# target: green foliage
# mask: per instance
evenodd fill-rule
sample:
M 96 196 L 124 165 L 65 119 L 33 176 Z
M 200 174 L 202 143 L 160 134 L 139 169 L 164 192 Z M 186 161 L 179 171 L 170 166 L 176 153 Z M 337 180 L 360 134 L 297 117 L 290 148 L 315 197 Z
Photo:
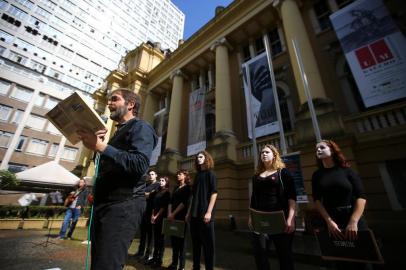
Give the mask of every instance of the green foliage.
M 0 170 L 0 179 L 1 183 L 0 184 L 0 188 L 2 189 L 6 187 L 11 187 L 16 186 L 20 184 L 20 182 L 17 178 L 15 174 L 7 170 Z
M 0 205 L 0 218 L 63 218 L 66 211 L 66 207 L 62 206 L 22 206 L 4 205 Z M 90 207 L 85 207 L 82 211 L 81 217 L 88 217 L 90 214 Z

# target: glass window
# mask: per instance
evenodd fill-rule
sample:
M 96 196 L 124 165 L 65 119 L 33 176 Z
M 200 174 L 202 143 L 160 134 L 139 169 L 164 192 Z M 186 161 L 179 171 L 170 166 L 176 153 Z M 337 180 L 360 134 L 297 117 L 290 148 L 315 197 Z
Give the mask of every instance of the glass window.
M 272 56 L 276 55 L 282 52 L 282 47 L 281 40 L 279 35 L 278 28 L 275 28 L 271 30 L 268 35 L 269 37 L 271 50 Z
M 55 107 L 59 101 L 59 100 L 56 99 L 51 97 L 47 97 L 49 98 L 47 99 L 44 107 L 48 109 L 51 109 Z
M 0 0 L 0 9 L 5 10 L 8 4 L 6 1 L 2 0 Z
M 55 10 L 56 6 L 57 5 L 53 2 L 48 0 L 41 0 L 40 3 L 44 6 L 52 10 Z
M 36 61 L 32 60 L 29 61 L 31 62 L 27 65 L 34 70 L 39 71 L 37 72 L 43 73 L 45 71 L 46 67 L 46 66 Z
M 50 157 L 55 157 L 59 147 L 59 144 L 54 144 L 56 143 L 52 144 L 49 150 L 48 155 Z
M 49 18 L 51 15 L 51 13 L 42 8 L 38 6 L 37 7 L 35 11 L 35 13 L 45 18 Z
M 0 131 L 0 147 L 8 148 L 7 147 L 9 146 L 11 139 L 13 135 L 13 134 L 8 132 L 2 131 Z
M 50 68 L 49 68 L 46 73 L 48 75 L 53 77 L 57 79 L 62 79 L 63 75 L 63 73 L 57 70 Z
M 35 47 L 34 46 L 34 45 L 23 40 L 18 38 L 14 42 L 17 46 L 17 47 L 25 50 L 26 51 L 33 51 Z
M 17 143 L 15 150 L 18 151 L 22 151 L 23 148 L 27 139 L 28 138 L 24 136 L 20 136 L 20 137 Z
M 16 0 L 16 2 L 17 2 L 29 9 L 32 9 L 34 5 L 34 3 L 28 0 Z
M 34 25 L 35 25 L 36 28 L 41 29 L 45 28 L 46 26 L 46 24 L 42 21 L 35 17 L 31 16 L 29 20 L 30 23 Z
M 9 56 L 8 58 L 13 61 L 14 61 L 23 65 L 28 62 L 28 58 L 22 55 L 12 51 L 10 51 Z
M 6 49 L 5 47 L 1 46 L 0 47 L 0 56 L 2 56 Z
M 33 94 L 33 91 L 29 89 L 24 88 L 20 86 L 15 86 L 10 96 L 11 97 L 22 101 L 29 102 Z
M 35 106 L 42 107 L 44 103 L 45 96 L 44 94 L 40 94 L 40 96 L 39 94 L 35 100 Z
M 24 20 L 28 15 L 29 14 L 20 9 L 12 5 L 11 4 L 8 10 L 9 13 L 22 20 Z
M 43 117 L 35 115 L 29 115 L 25 126 L 28 128 L 32 128 L 33 129 L 42 131 L 44 128 L 46 121 L 47 120 Z
M 255 42 L 256 54 L 258 55 L 263 52 L 265 51 L 264 42 L 263 44 L 263 39 L 264 38 L 260 37 L 256 39 Z
M 47 126 L 46 131 L 52 134 L 57 135 L 62 135 L 58 129 L 57 129 L 50 121 Z
M 24 112 L 20 110 L 16 110 L 14 113 L 12 118 L 11 121 L 12 124 L 17 124 L 17 125 L 21 123 L 22 117 Z
M 0 30 L 0 40 L 7 43 L 11 43 L 13 40 L 14 36 L 10 34 L 9 33 L 2 30 Z
M 12 107 L 7 106 L 0 104 L 0 121 L 2 121 L 7 122 L 9 118 L 12 111 Z
M 44 140 L 41 140 L 33 138 L 34 139 L 31 139 L 27 147 L 27 148 L 26 152 L 29 153 L 41 155 L 43 155 L 47 152 L 46 151 L 48 144 L 48 142 Z
M 0 94 L 3 95 L 7 95 L 8 92 L 10 88 L 10 83 L 6 81 L 2 80 L 0 80 Z
M 76 158 L 78 151 L 78 149 L 76 148 L 69 147 L 65 147 L 62 154 L 61 159 L 69 160 L 70 161 L 74 161 Z
M 331 23 L 329 17 L 329 16 L 331 13 L 330 9 L 326 0 L 321 0 L 317 2 L 312 6 L 316 15 L 317 20 L 321 31 L 331 28 Z
M 28 166 L 23 164 L 13 163 L 10 162 L 8 165 L 8 169 L 10 172 L 17 173 L 25 170 L 29 167 Z

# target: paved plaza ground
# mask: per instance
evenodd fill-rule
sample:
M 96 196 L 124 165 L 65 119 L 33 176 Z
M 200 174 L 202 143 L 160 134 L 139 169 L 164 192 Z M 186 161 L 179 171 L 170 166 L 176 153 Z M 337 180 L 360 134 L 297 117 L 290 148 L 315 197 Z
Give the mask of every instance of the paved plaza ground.
M 86 229 L 79 228 L 75 231 L 73 240 L 56 240 L 57 230 L 52 231 L 48 240 L 48 230 L 0 230 L 0 268 L 4 270 L 18 270 L 22 269 L 39 270 L 43 270 L 57 268 L 64 270 L 71 270 L 86 269 L 86 255 L 87 245 L 82 243 L 86 238 Z M 216 234 L 216 269 L 245 270 L 255 269 L 255 266 L 251 248 L 247 233 L 241 232 L 233 232 L 226 230 L 217 229 Z M 301 251 L 296 250 L 295 259 L 296 270 L 328 270 L 333 269 L 329 265 L 322 262 L 318 256 L 314 255 L 303 255 Z M 129 251 L 129 258 L 124 269 L 129 270 L 138 269 L 152 269 L 139 263 L 132 257 L 138 246 L 138 240 L 136 237 L 133 242 Z M 168 247 L 169 241 L 167 241 L 163 266 L 170 265 L 171 259 L 171 249 Z M 314 250 L 318 248 L 312 244 L 296 243 L 295 249 L 306 250 Z M 192 264 L 191 257 L 190 242 L 187 254 L 186 269 L 191 269 Z M 270 263 L 271 261 L 271 269 L 279 269 L 278 264 L 271 250 Z M 387 268 L 379 267 L 373 269 L 406 269 L 404 268 Z

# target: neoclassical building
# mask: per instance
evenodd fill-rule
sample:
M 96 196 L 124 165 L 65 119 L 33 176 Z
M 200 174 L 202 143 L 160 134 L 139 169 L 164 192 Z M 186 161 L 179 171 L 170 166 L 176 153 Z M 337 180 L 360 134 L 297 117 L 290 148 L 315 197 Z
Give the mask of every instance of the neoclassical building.
M 97 109 L 101 114 L 108 113 L 106 105 L 106 94 L 119 87 L 128 87 L 142 96 L 142 118 L 156 125 L 157 115 L 164 116 L 162 135 L 163 141 L 161 154 L 155 167 L 159 174 L 173 176 L 178 169 L 183 168 L 193 171 L 193 156 L 187 157 L 189 104 L 189 93 L 200 87 L 206 87 L 206 133 L 207 149 L 214 157 L 219 193 L 216 213 L 218 220 L 226 220 L 232 214 L 239 224 L 246 224 L 249 195 L 249 183 L 254 171 L 254 162 L 252 142 L 247 135 L 247 124 L 241 65 L 265 51 L 264 36 L 268 38 L 272 54 L 272 60 L 287 145 L 289 153 L 299 151 L 305 190 L 309 196 L 309 203 L 299 205 L 299 221 L 312 208 L 311 191 L 311 175 L 316 170 L 315 152 L 315 137 L 298 61 L 294 52 L 292 40 L 296 40 L 300 47 L 301 60 L 311 93 L 322 137 L 334 139 L 341 147 L 355 170 L 360 174 L 368 195 L 367 214 L 370 225 L 376 228 L 389 224 L 400 229 L 405 223 L 406 191 L 405 187 L 406 141 L 406 101 L 401 99 L 369 108 L 364 107 L 358 90 L 336 35 L 327 16 L 352 2 L 335 0 L 318 1 L 274 0 L 250 1 L 236 0 L 226 8 L 217 8 L 215 17 L 169 55 L 165 55 L 154 44 L 143 44 L 126 55 L 124 62 L 126 71 L 114 70 L 106 79 L 108 85 L 95 93 Z M 385 3 L 399 28 L 404 32 L 406 25 L 400 18 L 406 12 L 399 0 L 386 0 Z M 280 137 L 277 133 L 256 139 L 258 146 L 270 143 L 280 147 Z M 92 163 L 90 158 L 83 154 L 81 161 L 85 169 L 84 174 L 92 175 Z M 110 131 L 115 128 L 110 122 Z

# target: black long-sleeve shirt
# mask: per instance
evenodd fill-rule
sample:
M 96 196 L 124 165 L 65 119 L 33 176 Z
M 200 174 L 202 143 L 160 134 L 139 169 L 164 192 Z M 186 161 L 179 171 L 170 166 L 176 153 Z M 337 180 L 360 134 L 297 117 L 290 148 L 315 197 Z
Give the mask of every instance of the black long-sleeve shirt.
M 178 212 L 175 216 L 175 219 L 180 220 L 184 220 L 187 212 L 188 207 L 191 194 L 191 189 L 189 185 L 184 185 L 183 187 L 179 187 L 179 185 L 173 192 L 171 200 L 172 212 L 174 212 L 179 205 L 182 204 L 184 205 L 183 209 Z
M 200 171 L 196 174 L 193 184 L 192 189 L 192 195 L 191 216 L 199 218 L 204 216 L 207 211 L 210 201 L 211 195 L 217 192 L 217 182 L 215 174 L 210 170 L 206 170 Z M 213 207 L 212 217 L 214 217 L 214 209 Z
M 156 145 L 157 141 L 157 137 L 154 130 L 147 122 L 133 118 L 120 126 L 115 134 L 110 140 L 104 152 L 101 154 L 99 168 L 98 177 L 95 184 L 95 205 L 99 203 L 119 201 L 133 197 L 144 196 L 145 188 L 145 181 L 141 178 L 149 168 L 149 161 L 152 151 Z
M 328 212 L 339 207 L 352 206 L 357 198 L 366 198 L 363 186 L 360 178 L 354 171 L 349 168 L 336 167 L 324 168 L 315 171 L 312 177 L 312 194 L 314 201 L 320 200 Z
M 275 211 L 283 210 L 286 218 L 288 216 L 289 208 L 288 200 L 290 199 L 296 201 L 296 192 L 293 180 L 288 170 L 285 168 L 266 177 L 254 176 L 252 180 L 252 193 L 251 198 L 250 207 L 256 210 L 268 212 Z M 280 181 L 279 174 L 280 174 L 282 182 Z
M 167 190 L 161 190 L 157 192 L 153 199 L 153 212 L 155 216 L 158 212 L 159 212 L 161 208 L 163 208 L 163 212 L 162 213 L 158 218 L 160 220 L 167 216 L 167 211 L 170 200 L 170 192 Z

